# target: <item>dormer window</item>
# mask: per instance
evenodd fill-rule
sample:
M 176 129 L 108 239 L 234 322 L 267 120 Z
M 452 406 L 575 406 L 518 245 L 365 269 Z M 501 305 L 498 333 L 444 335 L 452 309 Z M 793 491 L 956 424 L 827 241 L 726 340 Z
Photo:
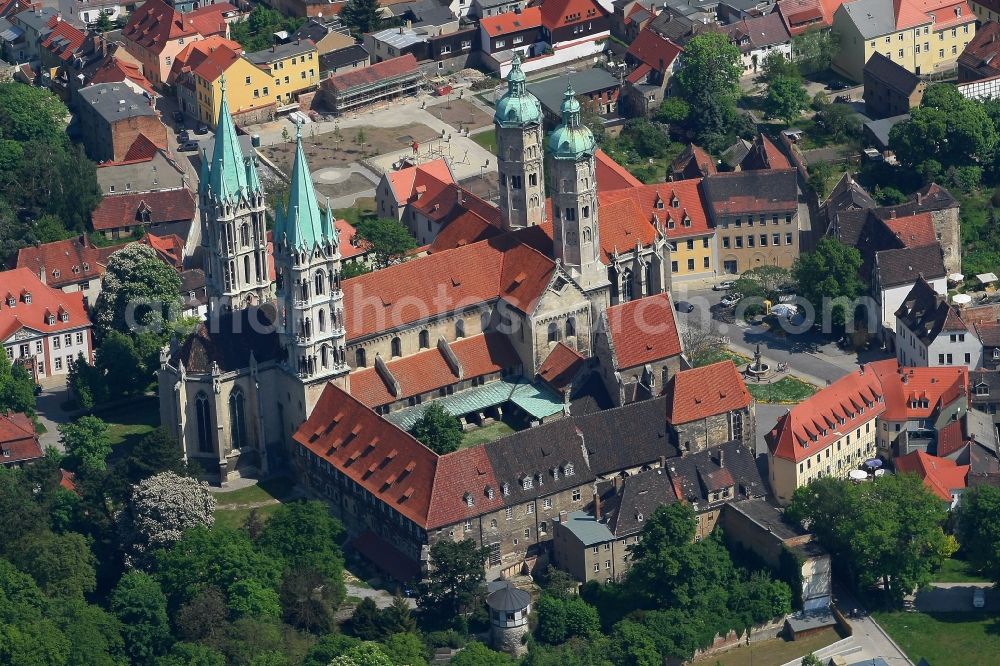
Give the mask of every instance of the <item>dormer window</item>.
M 978 396 L 989 396 L 989 388 L 987 384 L 983 383 L 976 385 L 975 390 L 975 394 Z
M 530 476 L 526 476 L 521 480 L 522 489 L 527 490 L 533 488 L 533 478 Z
M 46 324 L 51 326 L 55 324 L 55 315 L 54 315 L 50 313 L 46 316 Z
M 60 310 L 59 317 L 60 321 L 64 322 L 68 322 L 69 320 L 69 315 L 68 311 L 64 310 Z
M 84 271 L 88 271 L 90 270 L 90 266 L 88 262 L 84 262 L 83 265 L 83 269 Z
M 643 515 L 640 511 L 640 513 L 637 513 L 636 518 L 638 522 L 643 522 Z
M 537 483 L 540 487 L 542 485 L 544 481 L 544 477 L 541 473 L 537 473 L 536 476 Z
M 8 296 L 7 301 L 6 299 L 7 305 L 8 307 L 12 307 L 12 308 L 16 306 L 16 300 L 12 297 L 14 296 Z
M 78 265 L 74 265 L 72 269 L 72 272 L 75 274 L 79 274 L 80 272 L 80 268 Z
M 31 293 L 26 291 L 22 293 L 22 299 L 25 304 L 31 304 L 32 300 L 31 299 Z
M 501 491 L 504 496 L 509 496 L 510 494 L 510 487 L 508 483 L 504 482 L 501 487 Z
M 662 209 L 666 206 L 664 206 L 664 202 L 658 195 L 655 203 L 655 207 L 658 209 Z
M 685 215 L 683 219 L 683 226 L 687 228 L 691 227 L 691 220 L 689 216 Z
M 559 478 L 559 471 L 558 467 L 552 468 L 552 472 L 553 480 L 558 480 Z
M 465 502 L 468 507 L 474 507 L 474 499 L 471 493 L 466 492 L 463 497 Z
M 567 463 L 564 467 L 563 471 L 565 477 L 573 476 L 574 472 L 574 467 L 572 463 Z
M 485 488 L 485 493 L 486 497 L 490 500 L 493 500 L 495 494 L 493 489 L 490 485 Z
M 674 208 L 678 208 L 680 204 L 679 199 L 674 195 L 671 200 L 671 207 Z

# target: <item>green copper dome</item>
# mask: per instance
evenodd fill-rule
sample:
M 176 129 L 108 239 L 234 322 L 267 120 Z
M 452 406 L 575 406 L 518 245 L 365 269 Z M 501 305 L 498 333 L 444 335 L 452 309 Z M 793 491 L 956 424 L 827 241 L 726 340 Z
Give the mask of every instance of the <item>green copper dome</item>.
M 567 85 L 562 106 L 562 124 L 553 131 L 549 138 L 548 145 L 549 151 L 555 159 L 577 160 L 585 156 L 594 155 L 596 144 L 591 130 L 582 124 L 580 118 L 580 104 L 571 85 Z
M 542 115 L 540 103 L 535 96 L 526 91 L 526 79 L 524 73 L 521 69 L 519 56 L 515 55 L 507 78 L 508 84 L 508 90 L 496 103 L 494 120 L 500 127 L 511 128 L 541 123 Z

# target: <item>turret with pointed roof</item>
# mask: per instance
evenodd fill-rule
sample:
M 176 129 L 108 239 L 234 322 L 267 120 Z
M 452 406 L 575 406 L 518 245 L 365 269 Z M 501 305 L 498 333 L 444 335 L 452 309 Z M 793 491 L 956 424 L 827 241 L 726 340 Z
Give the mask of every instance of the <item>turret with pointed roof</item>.
M 541 106 L 536 97 L 526 90 L 526 78 L 520 66 L 519 56 L 515 55 L 507 78 L 509 90 L 497 101 L 494 119 L 497 139 L 497 163 L 499 175 L 499 206 L 504 227 L 509 230 L 538 225 L 545 221 L 544 164 L 544 150 Z
M 286 369 L 308 386 L 321 385 L 333 377 L 345 377 L 349 369 L 346 360 L 346 334 L 341 283 L 341 260 L 339 240 L 329 202 L 324 209 L 319 206 L 302 143 L 301 126 L 296 130 L 296 150 L 291 174 L 288 202 L 277 206 L 274 233 L 274 251 L 278 282 L 278 296 L 281 313 L 281 340 L 286 352 Z
M 218 312 L 258 305 L 272 299 L 265 220 L 265 202 L 263 188 L 257 173 L 255 155 L 243 156 L 235 126 L 230 114 L 223 81 L 220 110 L 210 160 L 208 151 L 202 150 L 199 189 L 202 225 L 202 244 L 206 252 L 206 279 L 210 300 L 210 312 Z

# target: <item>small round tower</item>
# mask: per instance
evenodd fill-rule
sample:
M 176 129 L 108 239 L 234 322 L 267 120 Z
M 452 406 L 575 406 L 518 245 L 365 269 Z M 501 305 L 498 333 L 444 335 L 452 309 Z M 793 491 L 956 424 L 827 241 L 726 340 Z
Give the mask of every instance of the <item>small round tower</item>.
M 516 657 L 525 654 L 528 649 L 523 640 L 529 629 L 528 622 L 531 606 L 531 598 L 530 594 L 515 587 L 508 581 L 499 581 L 490 585 L 490 592 L 486 599 L 491 621 L 491 642 L 494 649 L 508 653 Z

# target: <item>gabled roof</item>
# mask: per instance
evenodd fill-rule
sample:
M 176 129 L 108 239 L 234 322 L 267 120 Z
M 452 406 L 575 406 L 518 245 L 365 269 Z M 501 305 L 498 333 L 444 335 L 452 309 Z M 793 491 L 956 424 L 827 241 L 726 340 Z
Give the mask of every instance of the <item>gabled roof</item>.
M 489 37 L 494 37 L 514 33 L 529 29 L 541 27 L 542 23 L 542 12 L 539 6 L 525 8 L 520 12 L 507 12 L 480 19 L 480 25 Z
M 568 388 L 585 364 L 586 360 L 580 353 L 560 341 L 550 352 L 539 368 L 537 374 L 539 379 L 555 390 L 561 392 Z
M 171 359 L 172 364 L 182 363 L 188 372 L 209 373 L 215 364 L 223 373 L 248 367 L 251 355 L 258 363 L 280 359 L 283 354 L 276 328 L 276 311 L 272 303 L 264 305 L 225 312 L 219 318 L 217 322 L 202 322 L 191 336 L 186 339 Z
M 236 7 L 227 2 L 217 2 L 212 4 L 207 4 L 181 15 L 183 20 L 200 34 L 206 37 L 214 35 L 228 36 L 228 27 L 225 15 L 238 11 Z
M 630 189 L 599 193 L 599 201 L 602 206 L 600 213 L 617 201 L 628 200 L 635 202 L 641 212 L 642 220 L 648 223 L 652 228 L 661 229 L 667 238 L 672 239 L 705 235 L 713 232 L 710 228 L 700 185 L 702 178 L 684 180 L 646 185 L 634 186 Z M 619 246 L 618 251 L 625 251 L 625 247 Z M 627 247 L 634 247 L 634 240 Z M 603 237 L 604 227 L 602 223 L 601 232 Z
M 145 49 L 154 53 L 160 53 L 168 42 L 181 38 L 199 34 L 194 25 L 184 22 L 182 14 L 162 0 L 148 0 L 130 14 L 128 22 L 122 30 L 122 36 L 127 40 L 137 43 Z
M 201 40 L 195 41 L 188 44 L 176 56 L 167 78 L 168 84 L 173 84 L 177 77 L 183 73 L 195 72 L 207 80 L 213 81 L 244 51 L 239 43 L 221 36 L 214 35 Z M 207 61 L 211 61 L 206 66 L 201 65 Z
M 737 22 L 724 27 L 731 38 L 743 52 L 749 52 L 755 49 L 765 48 L 789 42 L 791 37 L 781 16 L 777 13 L 772 13 L 750 18 L 744 18 Z
M 644 526 L 646 518 L 652 515 L 658 507 L 678 501 L 674 486 L 666 469 L 660 467 L 630 475 L 621 481 L 621 487 L 616 493 L 611 483 L 605 482 L 597 486 L 602 494 L 602 514 L 613 537 L 620 538 L 640 533 Z M 610 486 L 610 496 L 603 498 Z
M 93 229 L 100 231 L 140 225 L 193 220 L 197 211 L 194 196 L 186 187 L 172 190 L 164 190 L 135 194 L 128 194 L 104 197 L 93 212 L 91 217 Z M 142 212 L 148 212 L 148 223 L 143 218 Z
M 827 1 L 819 0 L 779 0 L 775 11 L 780 14 L 790 34 L 796 36 L 811 29 L 832 25 L 833 14 L 841 3 L 840 0 Z
M 566 26 L 570 26 L 599 19 L 607 16 L 608 12 L 595 0 L 544 0 L 540 7 L 542 24 L 550 31 Z
M 878 377 L 882 387 L 885 409 L 881 416 L 886 420 L 895 421 L 918 420 L 931 418 L 942 409 L 967 395 L 968 379 L 968 369 L 963 366 L 921 367 L 901 367 L 893 358 L 866 365 Z
M 449 184 L 455 184 L 456 181 L 447 162 L 444 158 L 440 158 L 416 165 L 385 173 L 397 202 L 400 206 L 417 200 L 425 196 L 434 197 Z
M 897 320 L 926 345 L 931 343 L 943 332 L 970 332 L 969 328 L 963 320 L 957 308 L 949 304 L 947 298 L 937 293 L 921 275 L 916 281 L 895 314 Z
M 736 441 L 730 441 L 712 448 L 667 461 L 667 470 L 678 499 L 697 504 L 698 512 L 711 509 L 720 504 L 736 499 L 764 497 L 768 492 L 757 467 L 755 451 Z M 712 493 L 731 487 L 733 491 L 732 496 L 712 498 Z
M 156 95 L 152 85 L 142 72 L 141 67 L 116 56 L 111 56 L 104 61 L 94 72 L 90 79 L 89 84 L 113 83 L 129 81 L 138 86 L 151 95 Z
M 704 179 L 702 187 L 705 198 L 709 205 L 715 209 L 717 215 L 748 213 L 771 212 L 797 207 L 798 195 L 796 174 L 794 170 L 751 170 L 747 171 L 720 173 Z
M 793 168 L 790 162 L 783 152 L 765 135 L 761 133 L 755 139 L 748 153 L 741 162 L 740 166 L 744 171 L 755 170 L 787 170 Z
M 606 191 L 624 189 L 642 185 L 641 181 L 616 162 L 599 147 L 595 152 L 595 171 L 596 185 L 598 193 Z
M 943 255 L 939 244 L 935 243 L 928 245 L 879 251 L 875 253 L 875 268 L 877 272 L 879 285 L 884 289 L 914 282 L 918 276 L 922 276 L 926 279 L 936 279 L 944 277 L 947 273 L 943 261 Z
M 104 274 L 107 254 L 92 244 L 85 234 L 70 239 L 21 248 L 17 253 L 16 267 L 28 269 L 37 275 L 41 272 L 45 273 L 46 284 L 56 288 L 87 280 L 98 279 Z
M 51 17 L 47 25 L 50 31 L 44 37 L 40 43 L 40 47 L 56 56 L 64 62 L 72 59 L 75 52 L 86 41 L 86 34 L 72 25 L 67 21 L 62 20 L 61 16 Z
M 183 266 L 183 254 L 184 242 L 182 238 L 175 234 L 170 234 L 162 236 L 146 233 L 139 242 L 149 246 L 154 249 L 162 260 L 175 269 L 180 270 Z
M 922 451 L 918 450 L 895 459 L 894 462 L 897 472 L 915 474 L 921 477 L 925 486 L 941 499 L 948 502 L 952 501 L 951 492 L 967 488 L 969 465 L 959 465 L 951 460 L 930 455 Z
M 671 378 L 664 389 L 664 393 L 667 399 L 666 408 L 666 418 L 669 423 L 677 425 L 707 418 L 711 416 L 749 407 L 753 400 L 735 364 L 729 359 L 711 365 L 680 371 Z
M 441 349 L 437 340 L 431 340 L 431 348 L 405 357 L 386 360 L 385 365 L 395 380 L 399 390 L 397 395 L 394 388 L 375 366 L 356 370 L 350 376 L 351 394 L 367 406 L 376 407 L 393 403 L 414 396 L 436 391 L 461 381 L 514 369 L 520 365 L 519 358 L 505 336 L 494 333 L 488 333 L 457 340 L 447 345 L 460 365 L 461 375 Z
M 0 466 L 9 465 L 40 459 L 44 456 L 33 423 L 29 417 L 22 412 L 0 412 Z
M 412 73 L 417 71 L 417 61 L 413 54 L 408 53 L 399 57 L 383 61 L 361 68 L 330 76 L 323 82 L 323 86 L 328 87 L 336 91 L 344 91 L 356 86 L 361 86 Z
M 863 72 L 866 79 L 872 79 L 875 85 L 886 88 L 908 98 L 922 83 L 920 77 L 876 51 L 865 64 Z
M 793 407 L 779 419 L 776 425 L 765 437 L 771 453 L 774 457 L 798 462 L 818 453 L 843 436 L 839 433 L 846 433 L 873 419 L 885 410 L 882 385 L 878 374 L 863 367 L 859 371 L 849 374 Z
M 630 57 L 661 73 L 665 71 L 672 65 L 674 61 L 683 51 L 682 47 L 676 44 L 667 37 L 654 30 L 650 25 L 641 30 L 635 40 L 630 44 L 626 53 L 626 57 Z
M 91 326 L 81 292 L 66 293 L 57 288 L 46 285 L 41 282 L 35 272 L 27 268 L 16 268 L 11 270 L 0 272 L 0 340 L 5 341 L 22 328 L 27 328 L 47 335 L 56 332 Z M 9 306 L 9 299 L 13 299 L 14 305 Z
M 877 203 L 862 186 L 855 181 L 849 172 L 845 172 L 833 189 L 824 204 L 829 212 L 852 209 L 865 209 L 877 207 Z
M 601 202 L 599 194 L 599 214 L 601 254 L 602 263 L 610 265 L 616 253 L 633 251 L 637 246 L 647 247 L 655 242 L 657 235 L 656 228 L 643 218 L 642 210 L 636 201 L 630 197 Z M 551 231 L 551 223 L 547 227 Z
M 665 292 L 610 307 L 602 313 L 602 323 L 608 334 L 616 363 L 615 370 L 631 368 L 680 355 L 683 350 L 674 315 L 674 307 L 669 293 Z
M 977 28 L 975 36 L 968 43 L 958 59 L 958 66 L 975 72 L 978 78 L 986 78 L 1000 74 L 1000 46 L 1000 24 L 996 21 L 988 21 Z M 999 8 L 994 7 L 994 12 Z
M 699 178 L 717 173 L 715 161 L 711 156 L 700 147 L 693 143 L 689 143 L 678 157 L 672 162 L 671 169 L 674 180 L 681 180 L 695 178 Z

